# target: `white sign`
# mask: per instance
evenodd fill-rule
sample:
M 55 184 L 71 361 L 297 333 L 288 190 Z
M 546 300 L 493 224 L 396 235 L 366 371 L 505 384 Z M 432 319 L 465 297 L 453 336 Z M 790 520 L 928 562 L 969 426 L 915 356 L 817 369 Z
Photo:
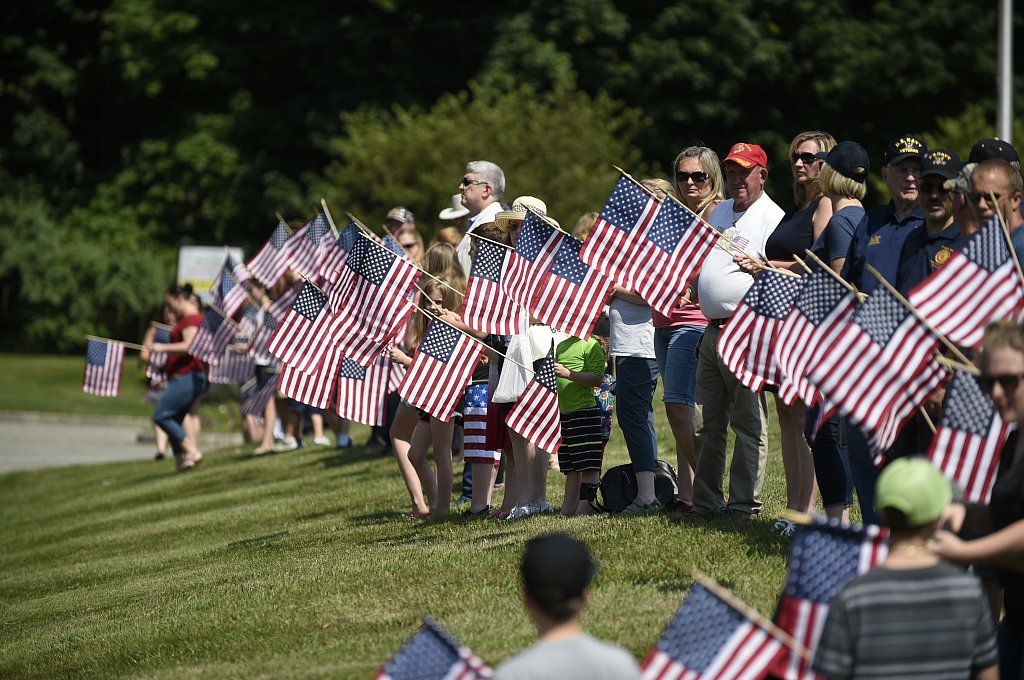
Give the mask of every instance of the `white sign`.
M 228 253 L 224 246 L 180 246 L 179 251 L 177 274 L 177 281 L 180 286 L 189 282 L 204 304 L 209 304 L 212 298 L 209 291 L 217 277 L 223 265 Z M 244 262 L 244 252 L 242 248 L 236 247 L 229 247 L 230 253 L 237 262 Z

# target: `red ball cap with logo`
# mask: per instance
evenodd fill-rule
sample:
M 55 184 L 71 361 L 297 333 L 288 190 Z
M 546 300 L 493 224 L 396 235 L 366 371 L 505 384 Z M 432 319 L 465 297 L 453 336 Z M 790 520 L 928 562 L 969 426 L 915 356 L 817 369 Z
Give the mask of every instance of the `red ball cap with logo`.
M 731 161 L 736 163 L 745 169 L 749 169 L 757 165 L 767 167 L 768 158 L 765 152 L 759 145 L 741 142 L 732 146 L 729 153 L 723 161 L 723 164 Z

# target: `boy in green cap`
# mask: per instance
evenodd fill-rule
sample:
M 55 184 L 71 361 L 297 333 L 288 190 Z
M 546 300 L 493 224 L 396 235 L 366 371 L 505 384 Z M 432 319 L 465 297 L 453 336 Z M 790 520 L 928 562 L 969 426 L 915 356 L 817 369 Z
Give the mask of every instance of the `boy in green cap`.
M 877 511 L 889 529 L 889 552 L 885 562 L 873 571 L 851 579 L 840 588 L 832 600 L 813 664 L 814 670 L 828 678 L 975 678 L 994 680 L 998 677 L 995 637 L 985 597 L 977 579 L 929 552 L 926 546 L 952 496 L 949 482 L 925 458 L 902 458 L 889 463 L 878 478 L 875 502 Z

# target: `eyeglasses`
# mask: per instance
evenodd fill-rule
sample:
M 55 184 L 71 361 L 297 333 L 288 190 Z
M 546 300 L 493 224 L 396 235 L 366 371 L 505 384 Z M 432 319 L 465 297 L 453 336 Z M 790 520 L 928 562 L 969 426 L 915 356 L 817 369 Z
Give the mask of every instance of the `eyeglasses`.
M 1023 378 L 1024 380 L 1024 374 L 984 375 L 976 376 L 976 380 L 981 390 L 986 394 L 991 394 L 992 389 L 997 382 L 1000 386 L 1005 394 L 1009 394 L 1015 391 Z
M 990 193 L 970 192 L 966 195 L 972 203 L 977 204 L 983 199 L 990 203 L 993 198 L 996 203 L 1001 197 L 1001 193 L 988 194 Z
M 694 184 L 701 184 L 707 181 L 709 177 L 707 173 L 699 171 L 695 172 L 690 172 L 676 171 L 676 184 L 685 185 L 691 178 Z
M 934 192 L 940 195 L 948 195 L 951 191 L 946 188 L 944 182 L 935 183 L 925 182 L 919 186 L 921 192 L 926 195 L 930 194 Z
M 794 164 L 799 160 L 805 165 L 809 165 L 812 163 L 821 159 L 817 158 L 815 154 L 808 152 L 804 152 L 802 153 L 795 153 L 792 157 L 792 161 Z
M 483 184 L 488 184 L 488 182 L 479 180 L 474 180 L 467 177 L 464 177 L 461 181 L 460 185 L 466 187 L 474 185 Z

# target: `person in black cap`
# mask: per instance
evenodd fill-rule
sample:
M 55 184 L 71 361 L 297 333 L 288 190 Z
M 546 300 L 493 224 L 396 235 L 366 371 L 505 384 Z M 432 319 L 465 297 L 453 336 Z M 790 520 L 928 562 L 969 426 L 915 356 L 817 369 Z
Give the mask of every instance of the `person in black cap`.
M 950 257 L 966 243 L 966 237 L 954 222 L 954 199 L 948 181 L 956 178 L 963 165 L 956 151 L 937 149 L 924 154 L 919 185 L 920 207 L 925 217 L 925 227 L 909 235 L 902 248 L 895 281 L 897 289 L 905 295 L 914 287 L 947 262 Z
M 998 211 L 1002 216 L 1011 235 L 1011 240 L 1019 259 L 1024 253 L 1024 220 L 1021 215 L 1021 203 L 1022 181 L 1020 172 L 1009 160 L 997 158 L 991 158 L 977 164 L 971 176 L 971 191 L 966 194 L 968 203 L 980 223 L 986 222 Z
M 889 204 L 868 210 L 858 226 L 844 265 L 843 276 L 862 292 L 870 294 L 878 284 L 876 279 L 866 268 L 869 263 L 889 282 L 894 282 L 902 246 L 908 235 L 923 225 L 924 217 L 918 205 L 918 179 L 921 169 L 921 161 L 928 147 L 915 135 L 905 134 L 891 141 L 885 153 L 882 175 L 892 198 Z M 856 427 L 848 427 L 848 448 L 851 471 L 855 484 L 864 522 L 878 524 L 878 519 L 874 509 L 874 488 L 877 472 L 872 460 L 866 440 Z
M 532 647 L 497 666 L 495 674 L 497 680 L 535 680 L 546 678 L 565 680 L 615 680 L 639 677 L 639 670 L 635 660 L 625 649 L 597 640 L 583 631 L 580 621 L 580 613 L 588 598 L 588 588 L 598 569 L 585 544 L 564 533 L 550 533 L 528 541 L 523 553 L 521 568 L 525 609 L 539 632 L 539 639 Z
M 969 155 L 968 163 L 980 163 L 987 160 L 994 159 L 1001 159 L 1011 163 L 1015 169 L 1020 170 L 1020 162 L 1019 155 L 1015 148 L 1009 143 L 1003 140 L 996 138 L 982 138 L 975 142 Z

